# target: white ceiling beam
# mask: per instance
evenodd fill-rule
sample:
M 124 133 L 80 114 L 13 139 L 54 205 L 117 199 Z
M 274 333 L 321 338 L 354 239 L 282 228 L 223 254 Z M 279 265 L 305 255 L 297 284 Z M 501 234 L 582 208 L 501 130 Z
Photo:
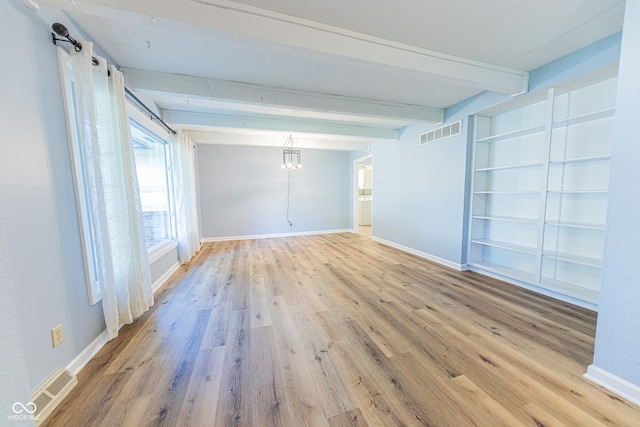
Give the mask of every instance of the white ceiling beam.
M 129 89 L 152 93 L 161 93 L 239 102 L 257 105 L 293 108 L 314 111 L 344 114 L 385 119 L 395 119 L 418 122 L 441 123 L 445 114 L 443 109 L 387 102 L 341 96 L 285 89 L 259 85 L 206 78 L 123 68 L 126 85 Z
M 192 142 L 198 144 L 236 145 L 253 146 L 261 146 L 282 147 L 286 138 L 286 134 L 242 134 L 230 132 L 192 131 L 184 131 Z M 366 151 L 369 147 L 369 142 L 358 140 L 323 138 L 308 138 L 294 134 L 294 146 L 297 148 L 333 150 L 340 151 Z
M 205 28 L 249 39 L 326 54 L 423 73 L 444 83 L 511 94 L 516 94 L 528 91 L 528 72 L 497 66 L 415 47 L 288 15 L 225 0 L 177 0 L 160 2 L 156 0 L 73 0 L 40 0 L 42 4 L 96 16 L 114 16 L 113 10 L 126 11 L 146 17 L 147 25 L 188 32 L 189 28 L 176 28 L 176 22 L 191 26 Z
M 271 117 L 244 117 L 232 115 L 170 110 L 162 110 L 162 116 L 163 120 L 173 126 L 186 128 L 199 127 L 230 129 L 257 130 L 266 131 L 293 132 L 326 135 L 335 135 L 353 137 L 361 137 L 376 140 L 396 140 L 399 132 L 395 129 L 381 128 L 358 125 L 337 123 L 317 120 Z

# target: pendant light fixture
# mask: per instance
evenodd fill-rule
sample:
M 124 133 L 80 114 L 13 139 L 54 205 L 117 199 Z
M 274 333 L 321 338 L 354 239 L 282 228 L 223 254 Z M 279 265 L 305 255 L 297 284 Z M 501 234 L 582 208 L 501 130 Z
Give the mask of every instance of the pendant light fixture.
M 293 144 L 293 139 L 291 133 L 287 138 L 283 147 L 282 166 L 281 166 L 283 170 L 294 170 L 302 168 L 301 158 L 301 154 L 300 149 L 294 149 Z

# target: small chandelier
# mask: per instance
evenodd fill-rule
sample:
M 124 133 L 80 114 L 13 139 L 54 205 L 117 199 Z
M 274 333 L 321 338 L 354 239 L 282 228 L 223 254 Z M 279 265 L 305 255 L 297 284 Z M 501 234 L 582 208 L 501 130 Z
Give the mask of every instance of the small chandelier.
M 293 139 L 291 135 L 289 135 L 286 140 L 284 146 L 282 158 L 282 166 L 281 166 L 283 170 L 294 170 L 302 168 L 301 158 L 301 154 L 300 149 L 294 149 L 293 144 Z

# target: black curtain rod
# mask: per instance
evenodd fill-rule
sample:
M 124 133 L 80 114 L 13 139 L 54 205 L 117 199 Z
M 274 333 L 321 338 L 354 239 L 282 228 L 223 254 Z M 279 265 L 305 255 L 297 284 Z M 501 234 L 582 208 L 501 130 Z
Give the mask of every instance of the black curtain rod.
M 169 132 L 175 136 L 177 132 L 168 125 L 156 114 L 150 109 L 139 99 L 127 88 L 125 86 L 125 93 L 127 97 L 138 105 L 138 106 L 149 114 L 151 119 L 156 121 L 160 124 Z
M 81 51 L 82 47 L 81 43 L 72 38 L 64 25 L 59 23 L 52 24 L 52 29 L 60 36 L 66 39 L 58 39 L 55 34 L 51 32 L 53 45 L 57 45 L 57 41 L 69 42 L 77 52 Z M 150 109 L 128 89 L 125 86 L 125 93 L 127 97 L 134 102 L 135 102 L 138 107 L 148 113 L 151 119 L 156 121 L 164 127 L 169 132 L 175 136 L 177 132 L 170 127 L 156 114 Z M 94 66 L 99 65 L 99 61 L 94 57 L 92 57 L 92 62 Z

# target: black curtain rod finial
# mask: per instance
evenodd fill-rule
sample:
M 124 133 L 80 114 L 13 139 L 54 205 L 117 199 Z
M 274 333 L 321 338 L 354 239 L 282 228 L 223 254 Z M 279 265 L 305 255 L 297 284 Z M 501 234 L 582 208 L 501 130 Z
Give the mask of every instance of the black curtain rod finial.
M 63 39 L 57 38 L 55 34 L 51 32 L 52 36 L 52 41 L 55 46 L 57 41 L 68 42 L 73 45 L 76 51 L 79 52 L 81 51 L 82 47 L 81 43 L 80 43 L 71 37 L 67 28 L 63 24 L 59 23 L 53 23 L 52 26 L 53 31 L 58 35 L 65 38 Z
M 52 28 L 59 36 L 67 38 L 69 37 L 69 33 L 67 28 L 63 25 L 63 24 L 55 22 L 57 23 L 52 24 Z

